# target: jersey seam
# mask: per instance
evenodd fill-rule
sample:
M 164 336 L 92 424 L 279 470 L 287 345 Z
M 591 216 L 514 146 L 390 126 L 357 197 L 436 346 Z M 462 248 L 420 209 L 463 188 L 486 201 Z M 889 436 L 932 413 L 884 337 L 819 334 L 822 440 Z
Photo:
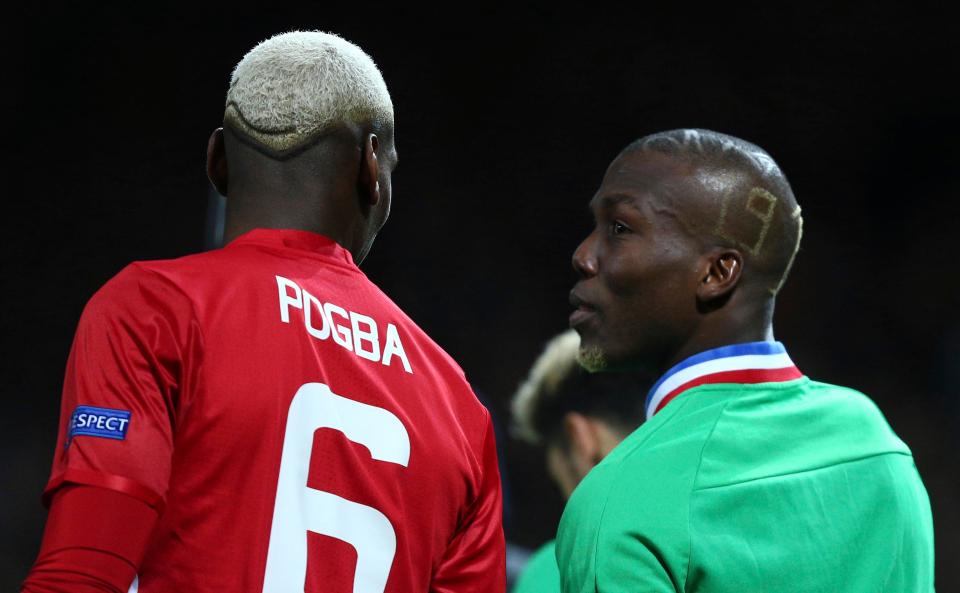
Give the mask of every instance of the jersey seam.
M 200 380 L 200 372 L 205 362 L 206 346 L 206 339 L 205 332 L 194 302 L 190 295 L 176 283 L 158 271 L 149 268 L 138 262 L 133 262 L 138 268 L 151 274 L 170 286 L 184 297 L 188 303 L 190 307 L 191 314 L 196 323 L 197 330 L 200 337 L 200 360 L 194 371 L 199 382 Z M 184 371 L 181 367 L 181 376 L 177 379 L 182 382 Z M 171 430 L 171 437 L 175 443 L 175 431 Z M 178 388 L 183 387 L 179 383 Z M 181 397 L 180 403 L 184 403 Z M 191 406 L 193 402 L 191 398 L 190 402 Z
M 133 262 L 138 268 L 155 276 L 172 287 L 186 299 L 190 306 L 191 313 L 193 318 L 197 323 L 197 327 L 202 341 L 202 346 L 205 346 L 206 339 L 202 323 L 201 322 L 193 299 L 179 286 L 174 282 L 159 272 L 151 269 L 143 265 L 139 262 Z
M 603 526 L 605 514 L 607 509 L 610 497 L 618 480 L 614 480 L 608 488 L 603 500 L 603 504 L 597 524 L 597 532 L 594 547 L 594 564 L 593 568 L 594 578 L 594 592 L 599 591 L 599 587 L 598 583 L 599 575 L 598 565 L 599 565 L 600 532 Z M 619 467 L 630 457 L 637 452 L 642 444 L 648 441 L 651 437 L 668 424 L 671 419 L 685 406 L 688 400 L 684 400 L 681 406 L 676 407 L 673 416 L 665 420 L 659 426 L 655 427 L 647 437 L 640 442 L 633 445 L 632 449 L 625 451 L 622 458 L 612 467 Z M 618 472 L 618 476 L 623 475 Z
M 836 467 L 869 459 L 891 455 L 899 455 L 913 458 L 911 453 L 899 451 L 884 451 L 846 460 L 840 462 L 823 465 L 798 471 L 767 475 L 740 481 L 703 487 L 694 489 L 694 492 L 703 492 L 709 490 L 747 484 L 762 480 L 780 477 L 800 475 L 824 469 Z
M 692 544 L 693 540 L 692 533 L 692 493 L 698 491 L 696 485 L 702 465 L 705 450 L 709 443 L 713 435 L 720 420 L 723 416 L 727 407 L 738 398 L 730 398 L 724 405 L 718 414 L 701 448 L 697 466 L 693 477 L 693 481 L 690 493 L 688 497 L 688 507 L 687 511 L 688 517 L 687 533 L 688 543 L 688 549 L 687 564 L 684 578 L 683 591 L 687 592 L 692 563 Z

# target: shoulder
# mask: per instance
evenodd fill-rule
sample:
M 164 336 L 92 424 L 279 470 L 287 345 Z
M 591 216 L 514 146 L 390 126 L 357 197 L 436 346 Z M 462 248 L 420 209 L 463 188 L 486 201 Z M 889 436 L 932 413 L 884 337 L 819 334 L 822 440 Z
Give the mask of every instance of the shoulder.
M 727 402 L 713 398 L 686 397 L 665 408 L 632 433 L 592 470 L 575 491 L 567 507 L 575 508 L 581 506 L 605 509 L 602 520 L 605 525 L 622 525 L 620 511 L 627 513 L 630 523 L 645 520 L 645 508 L 651 508 L 682 507 L 683 493 L 691 489 L 705 444 L 710 437 Z M 609 514 L 610 509 L 616 510 L 614 515 Z
M 726 404 L 722 398 L 694 398 L 676 400 L 631 434 L 584 479 L 574 492 L 564 512 L 558 539 L 562 557 L 588 545 L 596 559 L 596 570 L 603 571 L 624 559 L 624 551 L 637 542 L 655 542 L 669 564 L 671 573 L 686 570 L 684 561 L 689 541 L 688 524 L 689 502 L 704 448 Z
M 710 488 L 764 478 L 798 473 L 882 454 L 909 454 L 909 450 L 893 432 L 875 404 L 865 395 L 852 389 L 813 381 L 805 378 L 790 383 L 746 386 L 741 395 L 732 401 L 718 421 L 716 429 L 705 447 L 697 488 Z
M 139 315 L 149 312 L 169 315 L 188 314 L 192 313 L 192 304 L 186 292 L 172 279 L 158 271 L 156 264 L 161 262 L 133 262 L 124 268 L 104 284 L 89 300 L 84 311 L 84 316 L 93 316 L 110 318 L 127 317 L 135 318 Z

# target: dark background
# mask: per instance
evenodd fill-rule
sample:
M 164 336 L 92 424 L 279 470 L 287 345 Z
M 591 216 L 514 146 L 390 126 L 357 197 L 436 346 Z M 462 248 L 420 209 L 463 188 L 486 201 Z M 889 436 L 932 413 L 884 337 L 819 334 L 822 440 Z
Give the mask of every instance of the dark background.
M 394 177 L 395 209 L 363 269 L 457 360 L 505 422 L 508 398 L 545 341 L 566 326 L 571 253 L 591 225 L 586 204 L 618 149 L 645 133 L 677 127 L 704 127 L 738 135 L 767 149 L 782 164 L 804 209 L 805 236 L 795 269 L 779 300 L 775 331 L 803 372 L 817 379 L 850 386 L 869 393 L 913 451 L 931 498 L 936 529 L 938 589 L 960 591 L 958 487 L 960 352 L 958 233 L 958 155 L 957 29 L 954 19 L 924 9 L 876 5 L 777 8 L 742 3 L 705 12 L 690 5 L 614 12 L 599 3 L 574 10 L 453 6 L 426 12 L 365 6 L 334 14 L 328 4 L 271 4 L 246 12 L 237 5 L 208 13 L 118 12 L 116 8 L 35 6 L 8 14 L 3 83 L 6 143 L 2 229 L 2 379 L 0 588 L 13 590 L 36 555 L 45 513 L 38 500 L 52 459 L 63 369 L 77 319 L 91 293 L 131 260 L 175 257 L 202 249 L 209 189 L 203 167 L 207 137 L 220 120 L 230 71 L 247 50 L 269 35 L 294 28 L 334 30 L 368 50 L 380 66 L 394 98 L 401 165 Z M 513 502 L 508 538 L 529 547 L 551 536 L 563 504 L 546 476 L 539 451 L 506 438 L 500 442 Z

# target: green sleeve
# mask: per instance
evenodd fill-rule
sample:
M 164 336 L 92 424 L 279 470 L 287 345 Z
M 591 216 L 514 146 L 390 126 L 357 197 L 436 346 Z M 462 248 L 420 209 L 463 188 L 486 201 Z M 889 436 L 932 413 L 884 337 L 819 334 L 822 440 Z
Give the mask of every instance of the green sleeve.
M 683 582 L 686 576 L 688 540 L 686 507 L 680 484 L 662 478 L 660 483 L 667 483 L 679 496 L 665 496 L 659 499 L 638 493 L 649 493 L 651 488 L 641 489 L 641 484 L 650 484 L 652 478 L 635 471 L 622 473 L 615 482 L 603 511 L 596 552 L 596 593 L 647 592 L 654 593 L 683 591 Z
M 550 541 L 535 552 L 531 556 L 512 589 L 512 593 L 561 593 L 560 576 L 555 554 L 555 541 Z

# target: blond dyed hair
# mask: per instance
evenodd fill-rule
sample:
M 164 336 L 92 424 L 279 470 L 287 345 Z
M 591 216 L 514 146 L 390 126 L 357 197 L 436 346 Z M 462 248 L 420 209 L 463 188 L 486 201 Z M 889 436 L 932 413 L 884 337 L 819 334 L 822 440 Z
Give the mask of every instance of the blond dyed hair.
M 246 54 L 233 71 L 226 100 L 224 124 L 273 156 L 284 157 L 309 146 L 334 126 L 342 123 L 371 124 L 376 128 L 393 130 L 393 104 L 382 75 L 373 60 L 359 47 L 334 34 L 317 31 L 294 31 L 274 36 L 260 43 Z
M 545 400 L 556 396 L 562 386 L 579 367 L 578 358 L 580 339 L 576 331 L 568 330 L 549 341 L 513 397 L 511 408 L 516 432 L 518 436 L 529 442 L 538 443 L 542 442 L 542 436 L 536 427 L 536 415 L 543 406 Z

